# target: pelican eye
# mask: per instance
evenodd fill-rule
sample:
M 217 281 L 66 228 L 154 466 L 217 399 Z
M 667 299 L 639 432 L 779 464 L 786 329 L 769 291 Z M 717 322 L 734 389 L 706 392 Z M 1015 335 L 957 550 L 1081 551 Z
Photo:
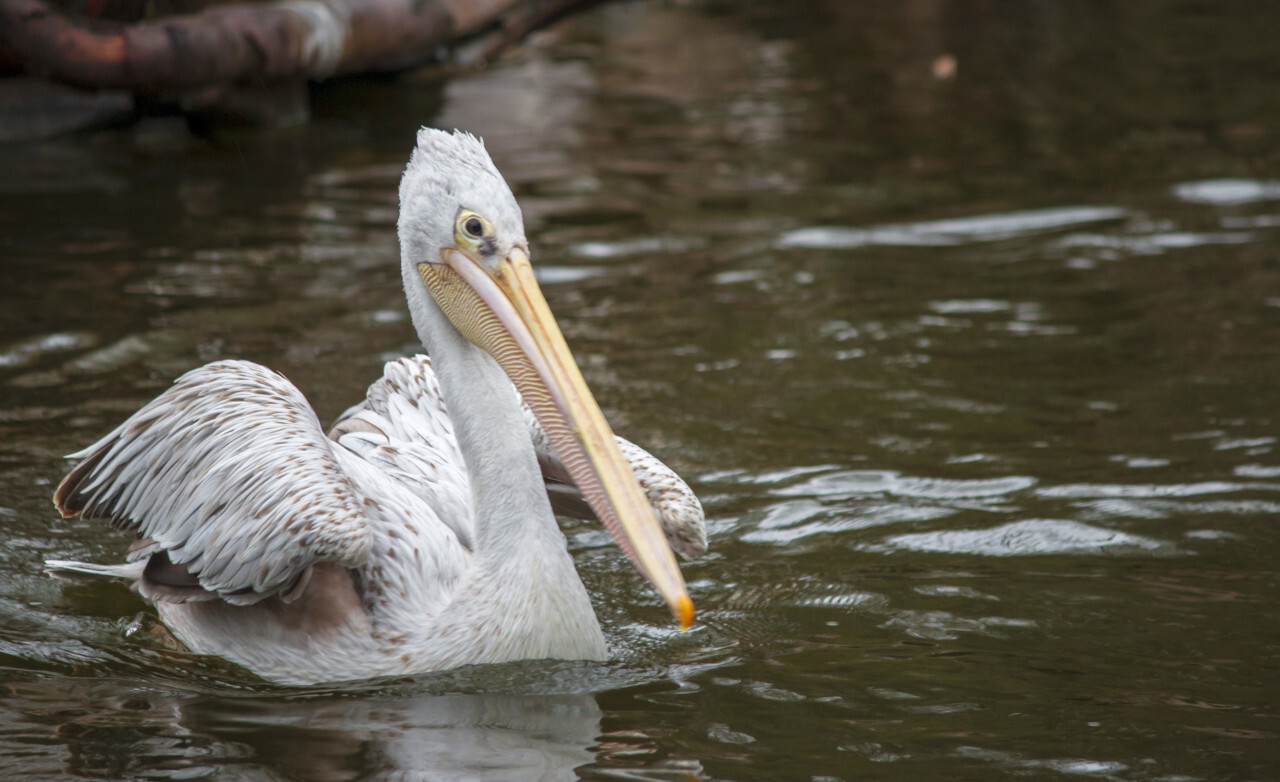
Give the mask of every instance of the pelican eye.
M 462 226 L 465 233 L 470 237 L 478 239 L 482 238 L 484 234 L 484 224 L 478 217 L 474 216 L 468 218 L 464 221 Z

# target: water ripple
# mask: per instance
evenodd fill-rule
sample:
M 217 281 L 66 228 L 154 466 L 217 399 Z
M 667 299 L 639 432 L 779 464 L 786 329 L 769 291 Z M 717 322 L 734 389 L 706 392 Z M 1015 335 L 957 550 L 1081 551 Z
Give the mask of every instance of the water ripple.
M 1118 517 L 1148 519 L 1160 519 L 1174 516 L 1207 515 L 1223 514 L 1230 515 L 1280 514 L 1280 503 L 1257 500 L 1183 501 L 1163 499 L 1130 499 L 1108 498 L 1085 503 L 1083 507 L 1095 518 Z
M 1247 490 L 1280 490 L 1280 484 L 1258 483 L 1253 484 L 1217 481 L 1207 481 L 1187 484 L 1068 484 L 1040 489 L 1036 491 L 1039 497 L 1068 499 L 1113 498 L 1145 498 L 1184 497 L 1211 494 L 1221 494 Z
M 1006 300 L 988 299 L 954 299 L 956 300 L 934 301 L 929 303 L 929 308 L 935 312 L 943 315 L 964 314 L 980 314 L 1002 312 L 1012 310 L 1012 303 Z
M 585 266 L 581 267 L 544 265 L 536 268 L 535 275 L 537 281 L 543 285 L 549 285 L 575 282 L 601 276 L 606 273 L 602 267 Z
M 1172 545 L 1154 539 L 1093 526 L 1072 520 L 1030 519 L 981 530 L 945 530 L 897 535 L 887 538 L 882 545 L 867 548 L 876 549 L 900 549 L 920 552 L 998 556 L 1013 556 L 1096 553 L 1106 550 L 1149 551 L 1172 551 Z
M 1275 478 L 1280 477 L 1280 465 L 1245 464 L 1237 466 L 1234 470 L 1234 474 L 1240 477 L 1257 478 Z
M 1124 763 L 1073 758 L 1063 759 L 1027 759 L 1016 753 L 1000 751 L 971 746 L 963 746 L 956 749 L 955 754 L 962 758 L 985 760 L 1020 769 L 1047 769 L 1066 774 L 1096 776 L 1111 775 L 1125 770 L 1129 767 Z
M 817 476 L 802 483 L 773 490 L 776 496 L 816 496 L 831 499 L 846 499 L 860 495 L 880 493 L 897 496 L 943 500 L 998 497 L 1031 488 L 1037 479 L 1027 476 L 1011 476 L 988 479 L 947 479 L 904 476 L 895 471 L 852 470 Z
M 32 337 L 12 344 L 0 351 L 0 368 L 15 368 L 29 365 L 50 354 L 70 350 L 85 349 L 97 344 L 97 336 L 86 332 L 59 332 Z
M 592 241 L 575 244 L 568 249 L 571 254 L 578 257 L 597 259 L 602 259 L 626 256 L 682 252 L 705 245 L 705 239 L 686 237 L 666 236 L 668 237 L 645 237 L 612 241 Z
M 1089 248 L 1110 251 L 1123 251 L 1136 255 L 1159 255 L 1168 250 L 1191 248 L 1212 245 L 1244 244 L 1255 240 L 1255 235 L 1251 232 L 1236 231 L 1224 232 L 1201 232 L 1167 231 L 1158 233 L 1122 236 L 1087 233 L 1074 234 L 1064 237 L 1056 243 L 1057 247 L 1066 249 Z
M 915 593 L 927 596 L 968 598 L 995 601 L 1001 599 L 996 596 L 979 592 L 971 587 L 939 584 L 937 585 L 923 585 L 912 588 Z
M 1184 183 L 1173 187 L 1173 194 L 1181 200 L 1192 203 L 1220 206 L 1233 206 L 1264 201 L 1280 200 L 1280 182 L 1242 179 L 1218 179 Z
M 862 229 L 832 226 L 807 227 L 786 232 L 775 243 L 781 248 L 830 249 L 849 249 L 876 245 L 893 246 L 951 246 L 969 243 L 1002 240 L 1090 223 L 1125 218 L 1129 212 L 1118 207 L 1072 206 L 880 226 Z
M 956 513 L 954 509 L 940 506 L 919 506 L 900 503 L 886 503 L 860 508 L 856 514 L 832 514 L 816 503 L 784 503 L 768 510 L 756 529 L 741 535 L 741 540 L 754 543 L 788 544 L 812 535 L 841 533 L 864 528 L 904 522 L 921 522 L 939 519 Z
M 909 610 L 899 612 L 880 626 L 884 628 L 899 628 L 912 637 L 930 640 L 953 640 L 966 633 L 973 633 L 1003 638 L 1002 628 L 1028 628 L 1035 627 L 1035 621 L 998 617 L 965 618 L 956 616 L 946 611 L 919 611 Z

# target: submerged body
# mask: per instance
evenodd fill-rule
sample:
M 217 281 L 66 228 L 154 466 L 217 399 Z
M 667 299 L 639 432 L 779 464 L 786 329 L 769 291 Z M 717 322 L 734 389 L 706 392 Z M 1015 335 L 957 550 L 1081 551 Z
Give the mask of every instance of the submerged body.
M 77 458 L 84 459 L 61 484 L 54 499 L 63 514 L 102 518 L 139 535 L 127 565 L 105 566 L 51 560 L 51 572 L 125 577 L 156 606 L 162 620 L 193 651 L 226 657 L 274 681 L 299 684 L 412 673 L 527 658 L 602 659 L 608 649 L 551 508 L 600 519 L 685 625 L 693 612 L 669 546 L 691 555 L 705 547 L 701 507 L 686 485 L 656 459 L 609 433 L 532 281 L 518 207 L 478 140 L 424 129 L 402 183 L 400 233 L 406 294 L 416 327 L 431 356 L 390 362 L 363 402 L 347 412 L 326 436 L 301 394 L 281 376 L 248 362 L 221 362 L 196 369 Z

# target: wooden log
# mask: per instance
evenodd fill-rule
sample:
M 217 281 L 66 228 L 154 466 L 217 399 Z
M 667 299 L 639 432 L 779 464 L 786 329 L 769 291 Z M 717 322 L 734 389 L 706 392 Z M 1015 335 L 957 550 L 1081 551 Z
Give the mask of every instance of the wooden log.
M 75 20 L 50 8 L 43 0 L 0 0 L 0 54 L 0 61 L 20 61 L 27 72 L 60 82 L 89 89 L 119 88 L 143 95 L 208 90 L 248 81 L 316 80 L 347 73 L 399 70 L 426 61 L 437 48 L 455 38 L 480 30 L 523 0 L 291 0 L 210 6 L 196 13 L 124 25 Z

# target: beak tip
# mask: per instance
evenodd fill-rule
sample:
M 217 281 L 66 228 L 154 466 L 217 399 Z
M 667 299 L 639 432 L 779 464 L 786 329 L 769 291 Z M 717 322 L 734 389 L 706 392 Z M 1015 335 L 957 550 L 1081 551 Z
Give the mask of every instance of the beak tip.
M 673 606 L 675 614 L 680 626 L 681 631 L 687 630 L 691 625 L 693 621 L 695 613 L 694 604 L 686 592 L 678 596 Z

